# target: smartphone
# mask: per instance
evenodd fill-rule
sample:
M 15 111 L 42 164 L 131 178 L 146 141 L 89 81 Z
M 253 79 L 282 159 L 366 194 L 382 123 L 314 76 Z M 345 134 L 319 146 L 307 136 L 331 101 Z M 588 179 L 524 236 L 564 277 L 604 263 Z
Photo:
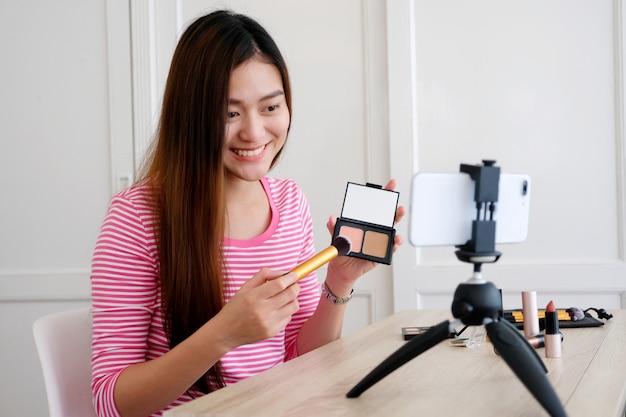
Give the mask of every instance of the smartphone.
M 414 246 L 449 246 L 463 245 L 471 239 L 472 222 L 478 216 L 474 199 L 475 183 L 468 173 L 419 173 L 414 175 L 412 179 L 409 213 L 409 241 Z M 513 174 L 501 173 L 499 180 L 498 198 L 493 217 L 496 222 L 496 243 L 518 243 L 524 241 L 527 237 L 528 230 L 531 181 L 527 174 Z

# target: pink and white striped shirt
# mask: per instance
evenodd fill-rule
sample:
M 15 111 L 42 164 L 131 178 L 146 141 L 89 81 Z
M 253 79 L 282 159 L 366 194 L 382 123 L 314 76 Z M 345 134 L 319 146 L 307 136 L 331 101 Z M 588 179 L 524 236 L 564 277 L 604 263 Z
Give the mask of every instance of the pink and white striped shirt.
M 159 265 L 154 229 L 154 216 L 151 209 L 149 188 L 144 184 L 138 184 L 114 196 L 102 225 L 93 256 L 91 279 L 93 311 L 92 359 L 94 404 L 100 417 L 119 416 L 113 394 L 116 381 L 122 371 L 129 365 L 157 358 L 169 350 L 162 322 L 161 295 L 158 283 Z M 226 266 L 224 289 L 227 302 L 249 278 L 263 267 L 287 271 L 314 255 L 313 227 L 308 204 L 303 194 L 294 181 L 267 177 L 260 180 L 269 198 L 272 213 L 271 224 L 263 234 L 251 240 L 224 239 L 223 244 Z M 313 313 L 319 301 L 319 284 L 315 272 L 298 282 L 301 288 L 298 300 L 300 308 L 286 328 L 272 338 L 248 345 L 238 347 L 221 358 L 226 383 L 231 384 L 268 369 L 297 356 L 296 339 L 301 326 Z M 167 408 L 174 407 L 192 399 L 187 393 L 181 393 L 180 397 Z

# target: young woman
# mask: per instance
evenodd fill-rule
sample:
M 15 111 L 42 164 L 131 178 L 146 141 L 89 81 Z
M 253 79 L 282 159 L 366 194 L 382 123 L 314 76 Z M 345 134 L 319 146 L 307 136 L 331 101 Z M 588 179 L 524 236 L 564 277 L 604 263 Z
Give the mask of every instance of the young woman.
M 291 93 L 287 69 L 278 48 L 267 32 L 253 19 L 226 11 L 217 11 L 193 21 L 182 36 L 174 54 L 164 94 L 163 107 L 155 143 L 140 181 L 113 197 L 94 251 L 91 277 L 93 309 L 93 382 L 94 403 L 99 416 L 137 416 L 160 415 L 163 410 L 263 371 L 340 337 L 346 304 L 333 303 L 333 299 L 348 299 L 356 279 L 374 267 L 375 263 L 342 256 L 329 263 L 323 289 L 329 296 L 320 298 L 320 285 L 314 272 L 296 283 L 296 275 L 284 273 L 315 254 L 311 216 L 306 198 L 292 180 L 266 177 L 283 150 L 290 125 Z M 332 231 L 335 219 L 331 215 L 327 227 Z M 405 212 L 400 206 L 396 216 L 399 221 Z M 396 185 L 392 180 L 387 186 L 390 190 Z

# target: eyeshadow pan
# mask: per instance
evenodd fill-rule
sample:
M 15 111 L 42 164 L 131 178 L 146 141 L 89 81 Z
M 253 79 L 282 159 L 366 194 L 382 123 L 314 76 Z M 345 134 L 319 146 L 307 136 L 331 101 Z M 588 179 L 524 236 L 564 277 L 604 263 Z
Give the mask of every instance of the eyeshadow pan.
M 376 231 L 368 230 L 365 234 L 363 245 L 363 253 L 371 256 L 375 256 L 380 258 L 384 258 L 387 254 L 387 248 L 389 241 L 389 237 L 385 234 Z
M 365 232 L 361 229 L 344 225 L 340 228 L 339 236 L 340 235 L 347 237 L 351 242 L 351 252 L 357 253 L 361 252 L 364 233 Z

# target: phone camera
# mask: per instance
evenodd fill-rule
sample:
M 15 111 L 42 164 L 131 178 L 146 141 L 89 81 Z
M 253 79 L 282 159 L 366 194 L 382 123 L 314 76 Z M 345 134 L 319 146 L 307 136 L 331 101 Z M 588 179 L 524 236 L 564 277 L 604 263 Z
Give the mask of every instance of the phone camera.
M 526 180 L 524 180 L 522 184 L 522 195 L 525 196 L 528 194 L 528 181 Z

